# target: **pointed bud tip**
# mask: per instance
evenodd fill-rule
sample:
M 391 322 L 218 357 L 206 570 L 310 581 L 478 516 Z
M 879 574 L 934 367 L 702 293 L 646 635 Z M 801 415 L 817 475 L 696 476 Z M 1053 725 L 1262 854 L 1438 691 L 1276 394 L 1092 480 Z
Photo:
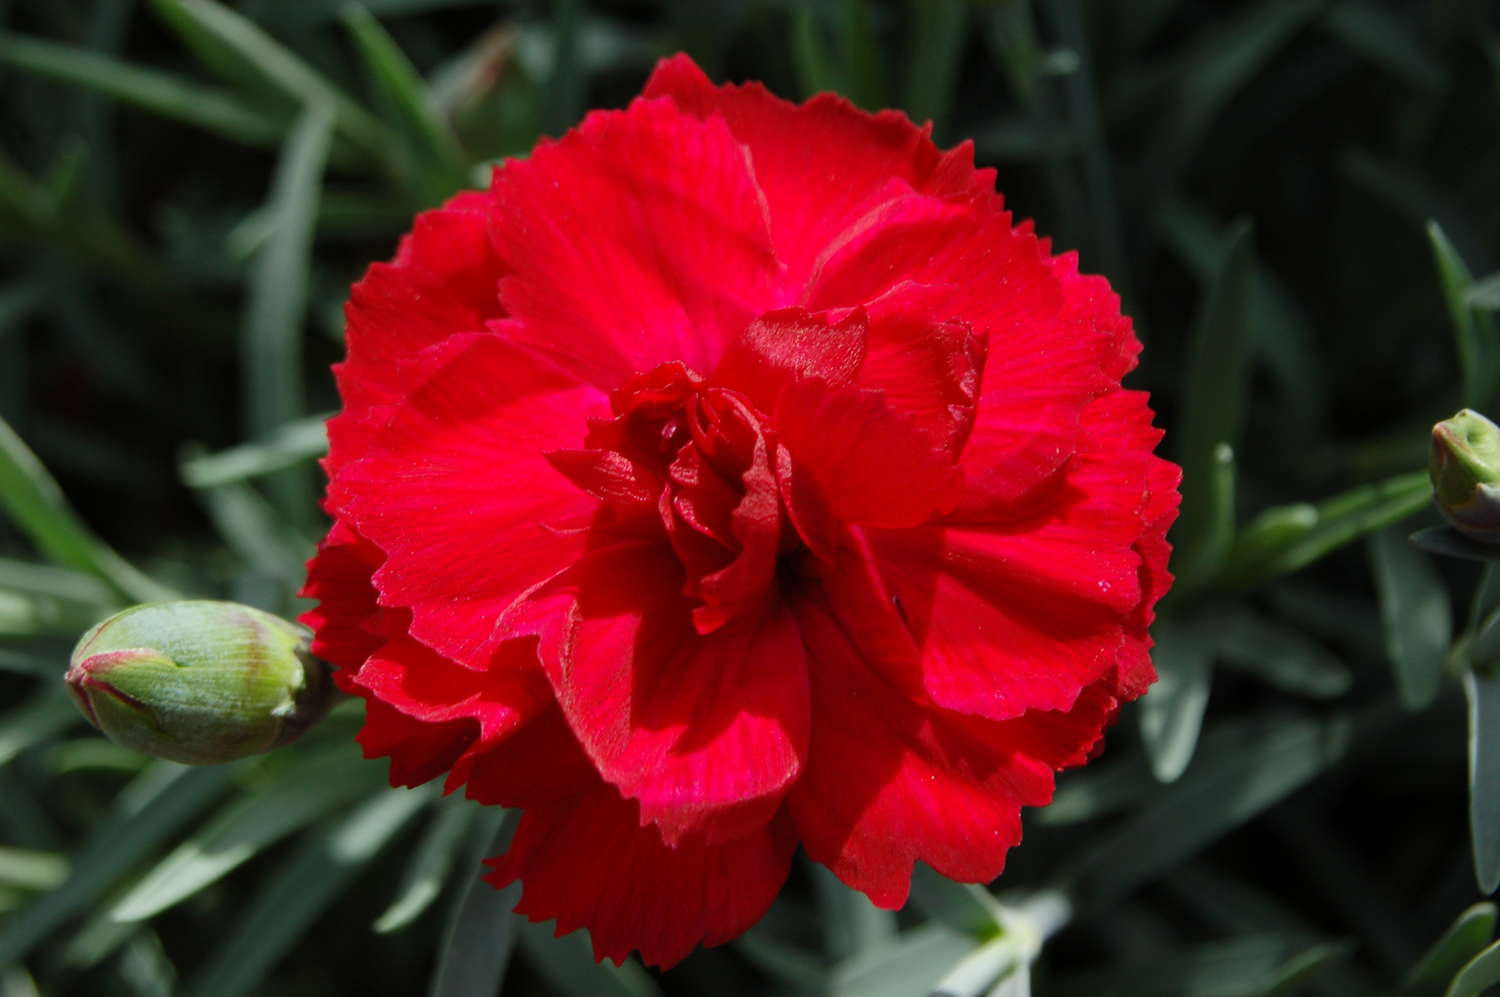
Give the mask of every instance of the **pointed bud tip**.
M 334 694 L 327 667 L 308 653 L 306 630 L 259 610 L 229 602 L 185 601 L 132 606 L 95 626 L 78 642 L 64 680 L 87 720 L 116 742 L 141 752 L 190 764 L 207 764 L 232 760 L 292 742 L 326 713 Z
M 1452 525 L 1470 539 L 1487 544 L 1500 543 L 1500 427 L 1478 412 L 1465 409 L 1433 426 L 1429 474 L 1438 508 Z

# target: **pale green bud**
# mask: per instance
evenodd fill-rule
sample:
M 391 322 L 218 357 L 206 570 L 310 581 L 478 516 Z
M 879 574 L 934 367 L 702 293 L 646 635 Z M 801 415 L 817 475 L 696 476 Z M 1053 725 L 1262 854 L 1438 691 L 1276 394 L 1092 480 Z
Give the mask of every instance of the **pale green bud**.
M 325 714 L 335 694 L 327 667 L 308 653 L 308 633 L 302 628 L 249 606 L 217 601 L 179 601 L 140 605 L 125 610 L 94 626 L 76 645 L 65 680 L 86 717 L 116 743 L 140 752 L 188 764 L 211 764 L 253 755 L 293 741 Z
M 1470 539 L 1487 544 L 1500 543 L 1500 428 L 1482 414 L 1466 409 L 1433 427 L 1429 470 L 1436 502 L 1443 515 L 1454 527 Z

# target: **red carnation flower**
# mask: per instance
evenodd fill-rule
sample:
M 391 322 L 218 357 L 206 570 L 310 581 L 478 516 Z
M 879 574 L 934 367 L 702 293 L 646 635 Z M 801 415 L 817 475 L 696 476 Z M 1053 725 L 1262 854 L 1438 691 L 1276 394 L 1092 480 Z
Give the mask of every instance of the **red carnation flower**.
M 1178 469 L 1151 454 L 1158 440 L 1145 394 L 1120 388 L 1140 348 L 1110 289 L 1003 212 L 991 170 L 975 170 L 969 143 L 943 153 L 901 113 L 868 114 L 829 94 L 794 107 L 755 85 L 714 87 L 686 56 L 664 61 L 628 110 L 592 112 L 577 129 L 496 170 L 492 185 L 420 216 L 391 263 L 373 265 L 348 302 L 348 359 L 336 369 L 345 408 L 330 424 L 328 508 L 337 520 L 309 569 L 317 650 L 369 706 L 361 741 L 368 756 L 389 756 L 396 785 L 440 777 L 482 803 L 525 808 L 512 844 L 487 878 L 525 884 L 518 910 L 563 932 L 587 926 L 599 958 L 623 959 L 632 949 L 661 967 L 747 930 L 775 898 L 797 845 L 883 908 L 903 904 L 916 859 L 959 881 L 991 881 L 1021 834 L 1020 808 L 1049 802 L 1056 770 L 1086 761 L 1118 708 L 1153 682 L 1147 627 L 1169 581 L 1165 533 L 1176 513 Z

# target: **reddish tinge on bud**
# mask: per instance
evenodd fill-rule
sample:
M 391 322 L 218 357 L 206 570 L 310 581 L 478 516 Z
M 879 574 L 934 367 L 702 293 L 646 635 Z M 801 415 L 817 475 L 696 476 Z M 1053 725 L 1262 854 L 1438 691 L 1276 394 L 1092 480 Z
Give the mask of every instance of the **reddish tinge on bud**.
M 116 743 L 147 754 L 189 764 L 212 764 L 259 753 L 295 740 L 325 714 L 335 693 L 326 666 L 308 653 L 306 630 L 265 612 L 236 603 L 212 601 L 176 601 L 135 606 L 104 620 L 85 634 L 74 650 L 65 680 L 85 717 Z

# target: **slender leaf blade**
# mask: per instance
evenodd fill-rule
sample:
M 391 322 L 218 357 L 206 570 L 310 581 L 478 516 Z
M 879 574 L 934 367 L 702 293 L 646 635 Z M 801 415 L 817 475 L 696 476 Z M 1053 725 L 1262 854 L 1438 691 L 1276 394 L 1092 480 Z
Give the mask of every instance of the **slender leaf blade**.
M 1493 940 L 1497 921 L 1497 906 L 1490 902 L 1481 902 L 1468 907 L 1414 965 L 1404 980 L 1404 990 L 1417 991 L 1441 988 L 1447 984 L 1467 962 L 1473 958 Z
M 309 924 L 350 884 L 365 863 L 372 859 L 432 797 L 428 793 L 403 789 L 385 789 L 344 817 L 326 824 L 305 839 L 292 857 L 279 866 L 188 986 L 188 992 L 205 997 L 237 997 L 258 992 L 265 977 L 288 950 L 301 940 Z
M 1345 754 L 1352 727 L 1344 717 L 1321 723 L 1300 718 L 1271 717 L 1259 722 L 1218 732 L 1211 754 L 1205 744 L 1196 766 L 1075 863 L 1064 879 L 1077 885 L 1088 907 L 1104 907 L 1181 862 L 1226 832 L 1268 808 L 1321 773 Z
M 359 4 L 352 4 L 344 11 L 344 21 L 354 40 L 369 76 L 391 110 L 397 130 L 407 137 L 406 147 L 413 151 L 422 196 L 430 203 L 436 203 L 466 183 L 467 169 L 462 152 L 450 128 L 435 112 L 422 79 L 396 43 L 370 12 Z
M 175 594 L 143 575 L 92 534 L 69 506 L 59 486 L 37 457 L 4 420 L 0 418 L 0 506 L 31 539 L 42 553 L 59 565 L 97 576 L 112 585 L 122 594 L 137 601 L 153 601 L 171 598 Z
M 1408 709 L 1419 710 L 1431 705 L 1438 693 L 1452 635 L 1452 610 L 1445 585 L 1429 561 L 1408 543 L 1401 531 L 1387 529 L 1372 535 L 1370 549 L 1388 656 L 1394 668 L 1401 700 Z
M 268 112 L 232 94 L 178 76 L 94 52 L 41 39 L 6 33 L 0 36 L 0 60 L 29 73 L 45 76 L 92 90 L 153 113 L 189 124 L 232 140 L 255 145 L 275 145 L 285 133 L 284 117 Z
M 465 832 L 469 830 L 476 816 L 474 807 L 466 802 L 442 809 L 421 840 L 392 903 L 374 923 L 373 930 L 379 934 L 391 933 L 409 924 L 422 914 L 440 894 L 442 886 L 454 863 L 454 853 Z
M 1464 672 L 1462 683 L 1468 703 L 1468 751 L 1471 836 L 1476 877 L 1481 893 L 1488 895 L 1500 887 L 1500 675 L 1469 668 Z
M 1445 997 L 1478 997 L 1500 982 L 1500 942 L 1495 942 L 1484 949 L 1471 960 L 1455 975 L 1446 992 Z
M 1215 478 L 1220 475 L 1219 445 L 1236 446 L 1244 428 L 1250 372 L 1250 301 L 1254 278 L 1252 229 L 1248 221 L 1236 225 L 1224 250 L 1198 320 L 1190 347 L 1190 357 L 1184 379 L 1186 393 L 1181 421 L 1182 512 L 1173 533 L 1174 542 L 1182 553 L 1182 573 L 1189 584 L 1214 576 L 1223 550 L 1215 550 L 1223 499 L 1215 500 Z
M 278 840 L 365 795 L 381 782 L 371 768 L 344 749 L 300 759 L 282 771 L 262 790 L 243 796 L 179 845 L 113 906 L 113 917 L 120 921 L 140 921 L 151 917 L 213 883 Z
M 1194 627 L 1164 623 L 1156 628 L 1156 643 L 1153 655 L 1158 674 L 1158 683 L 1141 702 L 1139 716 L 1142 737 L 1153 773 L 1161 783 L 1174 782 L 1186 769 L 1194 752 L 1209 696 L 1212 675 L 1211 664 L 1215 646 L 1212 636 Z
M 1455 334 L 1462 378 L 1461 404 L 1483 412 L 1489 411 L 1493 401 L 1500 357 L 1500 343 L 1495 343 L 1495 331 L 1492 325 L 1482 320 L 1467 298 L 1474 284 L 1470 270 L 1436 221 L 1428 221 L 1427 231 L 1450 319 Z
M 68 880 L 16 914 L 0 930 L 0 966 L 17 963 L 68 920 L 87 912 L 105 892 L 130 873 L 147 857 L 228 788 L 235 766 L 219 766 L 191 769 L 162 761 L 144 772 L 121 797 L 122 811 L 99 827 L 76 857 Z

